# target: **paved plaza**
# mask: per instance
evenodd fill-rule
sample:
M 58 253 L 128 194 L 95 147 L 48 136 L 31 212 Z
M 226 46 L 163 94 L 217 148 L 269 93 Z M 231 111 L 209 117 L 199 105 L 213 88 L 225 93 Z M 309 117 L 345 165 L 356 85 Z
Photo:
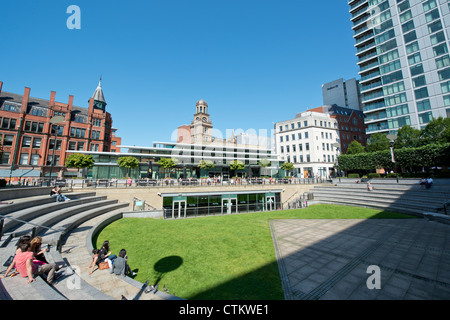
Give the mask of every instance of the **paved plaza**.
M 271 227 L 286 300 L 432 300 L 450 299 L 450 225 L 419 219 L 389 219 L 343 220 L 272 220 Z M 380 289 L 368 289 L 368 281 L 370 286 L 377 283 L 377 274 L 379 274 Z M 369 266 L 378 266 L 379 273 L 368 270 Z

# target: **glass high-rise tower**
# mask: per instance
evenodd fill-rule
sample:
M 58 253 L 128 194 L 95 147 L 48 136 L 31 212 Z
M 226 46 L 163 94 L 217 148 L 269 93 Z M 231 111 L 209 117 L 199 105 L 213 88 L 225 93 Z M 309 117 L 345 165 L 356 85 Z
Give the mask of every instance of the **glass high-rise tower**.
M 448 117 L 450 113 L 450 63 L 449 50 L 450 0 L 348 0 L 354 34 L 357 60 L 360 70 L 360 85 L 368 135 L 378 132 L 395 133 L 401 126 L 408 125 L 418 128 L 424 127 L 433 117 Z

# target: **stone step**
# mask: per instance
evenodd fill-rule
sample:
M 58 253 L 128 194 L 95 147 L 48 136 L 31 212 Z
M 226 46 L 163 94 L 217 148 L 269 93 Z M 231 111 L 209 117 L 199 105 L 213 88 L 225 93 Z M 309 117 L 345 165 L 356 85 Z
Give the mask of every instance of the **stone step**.
M 64 202 L 55 202 L 54 198 L 52 202 L 33 206 L 28 206 L 24 209 L 12 212 L 5 216 L 5 220 L 3 230 L 4 233 L 24 223 L 19 221 L 13 219 L 18 219 L 20 220 L 27 221 L 48 213 L 58 210 L 79 205 L 84 203 L 106 199 L 103 197 L 89 196 L 87 197 L 76 198 L 70 201 Z M 7 219 L 9 218 L 14 218 L 12 219 Z

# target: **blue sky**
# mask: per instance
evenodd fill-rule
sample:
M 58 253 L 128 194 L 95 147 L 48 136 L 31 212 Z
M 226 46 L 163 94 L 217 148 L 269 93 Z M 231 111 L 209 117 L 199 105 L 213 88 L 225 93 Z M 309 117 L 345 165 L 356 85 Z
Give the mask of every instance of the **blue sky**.
M 274 122 L 291 119 L 299 112 L 322 105 L 321 84 L 341 78 L 348 79 L 358 77 L 354 45 L 351 28 L 349 8 L 345 0 L 304 1 L 296 0 L 271 1 L 263 0 L 190 0 L 130 1 L 30 0 L 14 1 L 3 1 L 0 13 L 0 35 L 2 40 L 0 76 L 5 92 L 23 93 L 24 87 L 30 87 L 32 97 L 49 99 L 51 90 L 57 91 L 56 101 L 67 102 L 69 95 L 74 95 L 75 105 L 86 108 L 101 75 L 108 111 L 112 114 L 114 126 L 126 145 L 150 146 L 153 141 L 170 141 L 173 132 L 178 126 L 192 122 L 196 101 L 203 99 L 207 101 L 214 128 L 224 133 L 229 129 L 256 130 L 271 130 Z M 69 16 L 66 11 L 71 4 L 81 8 L 81 30 L 69 30 L 65 24 Z

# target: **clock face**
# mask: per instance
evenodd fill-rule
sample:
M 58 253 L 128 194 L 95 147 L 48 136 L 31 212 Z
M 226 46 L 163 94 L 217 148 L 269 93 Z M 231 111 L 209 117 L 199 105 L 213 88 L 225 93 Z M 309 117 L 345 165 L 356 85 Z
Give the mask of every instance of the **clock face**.
M 196 121 L 199 121 L 201 119 L 198 117 L 197 116 Z
M 204 122 L 208 121 L 207 120 L 206 116 L 205 118 L 204 116 L 202 120 L 204 121 L 202 122 Z

